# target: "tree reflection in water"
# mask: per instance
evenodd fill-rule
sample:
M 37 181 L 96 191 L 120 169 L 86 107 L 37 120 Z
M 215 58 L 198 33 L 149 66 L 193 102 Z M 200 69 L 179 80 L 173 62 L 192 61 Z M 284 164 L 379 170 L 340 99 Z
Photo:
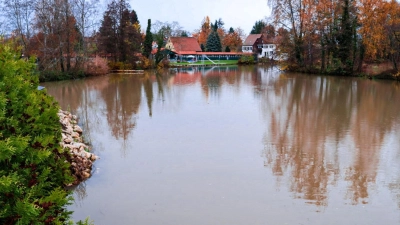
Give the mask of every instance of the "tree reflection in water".
M 90 130 L 104 129 L 98 120 L 105 114 L 111 134 L 118 140 L 127 140 L 137 125 L 137 117 L 141 104 L 146 104 L 149 117 L 154 116 L 157 101 L 167 102 L 169 110 L 177 110 L 187 92 L 193 90 L 185 86 L 199 85 L 202 96 L 207 101 L 211 98 L 220 99 L 224 88 L 230 88 L 239 93 L 240 89 L 250 85 L 255 99 L 260 108 L 260 115 L 265 123 L 264 146 L 265 167 L 269 168 L 275 176 L 278 189 L 282 187 L 288 188 L 293 194 L 293 198 L 299 198 L 322 209 L 328 205 L 330 191 L 339 186 L 347 186 L 343 197 L 351 204 L 369 203 L 371 188 L 379 184 L 389 189 L 400 204 L 400 146 L 399 137 L 400 83 L 363 80 L 355 78 L 343 78 L 323 76 L 308 76 L 278 72 L 276 68 L 252 67 L 227 67 L 225 68 L 200 68 L 165 71 L 159 76 L 152 72 L 147 72 L 143 75 L 113 75 L 65 83 L 61 82 L 48 86 L 49 91 L 57 99 L 69 99 L 61 103 L 62 108 L 78 113 L 86 130 L 84 135 L 90 137 Z
M 326 207 L 330 187 L 335 186 L 341 178 L 348 182 L 348 187 L 346 196 L 352 204 L 367 203 L 369 194 L 369 188 L 375 185 L 378 167 L 380 163 L 381 151 L 385 139 L 399 120 L 400 105 L 387 103 L 378 99 L 384 99 L 393 100 L 400 99 L 400 92 L 393 89 L 388 91 L 386 83 L 347 78 L 302 76 L 290 75 L 281 75 L 278 79 L 270 83 L 273 88 L 262 93 L 262 106 L 264 118 L 267 122 L 267 130 L 264 138 L 265 148 L 264 153 L 266 158 L 265 165 L 271 168 L 275 176 L 290 176 L 290 190 L 295 194 L 294 198 L 302 198 L 313 204 Z M 395 151 L 399 152 L 399 146 L 397 145 Z M 346 165 L 350 157 L 351 161 Z

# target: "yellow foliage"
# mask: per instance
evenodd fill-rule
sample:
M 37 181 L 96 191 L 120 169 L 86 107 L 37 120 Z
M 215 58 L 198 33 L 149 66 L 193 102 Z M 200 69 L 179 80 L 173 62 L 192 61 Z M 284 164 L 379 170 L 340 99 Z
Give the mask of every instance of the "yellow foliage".
M 147 69 L 151 68 L 152 64 L 151 60 L 150 60 L 146 57 L 142 57 L 140 58 L 141 64 L 141 68 L 143 69 Z

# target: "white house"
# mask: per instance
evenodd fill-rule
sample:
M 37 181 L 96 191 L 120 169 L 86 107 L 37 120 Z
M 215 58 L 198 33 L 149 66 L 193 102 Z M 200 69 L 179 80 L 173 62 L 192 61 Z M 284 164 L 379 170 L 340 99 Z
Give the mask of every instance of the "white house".
M 276 43 L 275 45 L 273 38 L 272 40 L 268 40 L 264 38 L 263 34 L 250 34 L 246 39 L 242 46 L 242 52 L 245 53 L 252 53 L 257 54 L 258 58 L 264 58 L 275 59 L 276 57 Z

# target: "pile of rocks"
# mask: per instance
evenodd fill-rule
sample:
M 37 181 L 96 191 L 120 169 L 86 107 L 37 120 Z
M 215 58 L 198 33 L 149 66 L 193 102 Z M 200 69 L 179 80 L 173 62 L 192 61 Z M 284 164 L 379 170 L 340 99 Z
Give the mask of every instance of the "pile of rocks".
M 82 130 L 77 124 L 77 119 L 76 115 L 72 115 L 70 112 L 66 111 L 59 110 L 58 115 L 60 119 L 60 123 L 62 126 L 62 141 L 60 144 L 63 149 L 67 148 L 71 154 L 69 160 L 71 167 L 72 174 L 75 179 L 75 181 L 68 186 L 76 185 L 83 181 L 87 179 L 91 176 L 92 164 L 98 157 L 94 154 L 89 152 L 89 146 L 83 143 L 82 134 Z

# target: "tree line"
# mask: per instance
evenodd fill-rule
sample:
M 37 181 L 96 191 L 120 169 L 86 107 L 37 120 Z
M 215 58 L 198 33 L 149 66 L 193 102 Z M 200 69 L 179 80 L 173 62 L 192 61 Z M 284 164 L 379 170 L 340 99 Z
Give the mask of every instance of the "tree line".
M 279 53 L 287 55 L 290 69 L 311 72 L 319 72 L 350 75 L 361 72 L 366 64 L 371 63 L 390 62 L 392 66 L 392 72 L 397 73 L 400 56 L 400 4 L 394 0 L 295 0 L 269 0 L 268 2 L 272 9 L 273 24 L 287 32 L 281 32 L 280 38 Z
M 159 62 L 163 55 L 153 56 L 152 52 L 155 46 L 163 47 L 170 36 L 192 36 L 197 39 L 203 51 L 241 51 L 241 45 L 246 37 L 244 31 L 240 28 L 225 29 L 222 19 L 211 22 L 208 16 L 203 19 L 199 28 L 191 34 L 183 29 L 178 22 L 163 22 L 157 21 L 153 24 L 149 20 L 147 25 L 148 33 L 143 32 L 136 13 L 126 0 L 112 0 L 103 14 L 101 21 L 97 22 L 99 0 L 1 0 L 1 6 L 7 29 L 12 31 L 10 37 L 20 46 L 23 57 L 36 56 L 38 67 L 42 74 L 80 74 L 89 73 L 88 69 L 99 65 L 93 61 L 93 55 L 99 55 L 110 61 L 134 67 L 139 62 L 149 64 L 148 57 Z M 288 59 L 290 69 L 303 71 L 342 74 L 351 74 L 362 71 L 364 63 L 379 62 L 390 62 L 394 71 L 398 71 L 398 65 L 400 58 L 400 7 L 398 2 L 394 0 L 285 0 L 267 0 L 272 9 L 272 22 L 257 21 L 250 33 L 262 33 L 269 39 L 273 39 L 278 45 L 277 53 Z
M 65 73 L 79 72 L 84 65 L 85 60 L 94 47 L 89 45 L 88 38 L 95 24 L 94 17 L 98 11 L 97 6 L 99 0 L 11 0 L 13 1 L 3 0 L 1 3 L 2 12 L 5 19 L 6 29 L 10 31 L 6 37 L 13 40 L 17 45 L 21 46 L 21 57 L 37 56 L 40 71 L 55 71 Z

